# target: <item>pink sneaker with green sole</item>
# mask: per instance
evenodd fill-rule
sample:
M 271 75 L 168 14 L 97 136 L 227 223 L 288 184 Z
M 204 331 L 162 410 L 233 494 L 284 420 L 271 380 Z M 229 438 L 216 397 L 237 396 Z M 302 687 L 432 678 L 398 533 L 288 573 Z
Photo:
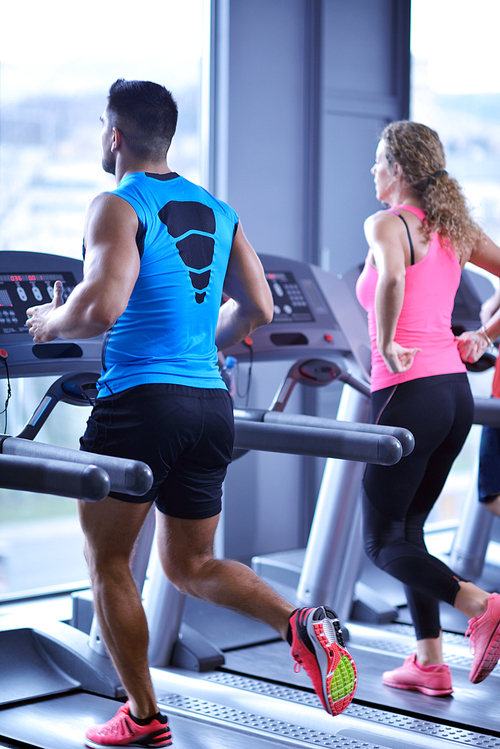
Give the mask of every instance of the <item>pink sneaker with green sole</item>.
M 337 715 L 347 708 L 353 698 L 357 682 L 357 671 L 354 661 L 344 646 L 340 624 L 334 612 L 325 607 L 302 608 L 295 611 L 289 618 L 293 638 L 291 649 L 291 654 L 299 666 L 303 666 L 311 679 L 315 690 L 326 711 L 332 715 Z

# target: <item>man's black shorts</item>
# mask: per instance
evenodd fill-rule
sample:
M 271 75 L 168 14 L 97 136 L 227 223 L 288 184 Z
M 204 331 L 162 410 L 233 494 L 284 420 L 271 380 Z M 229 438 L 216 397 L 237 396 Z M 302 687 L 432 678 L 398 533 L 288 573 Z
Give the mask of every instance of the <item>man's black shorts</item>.
M 222 485 L 231 459 L 234 437 L 234 424 L 231 397 L 225 389 L 207 389 L 168 384 L 146 384 L 97 400 L 80 443 L 82 450 L 97 453 L 143 461 L 153 470 L 154 482 L 149 492 L 141 498 L 111 491 L 110 496 L 127 502 L 144 503 L 155 500 L 159 510 L 176 518 L 201 519 L 216 516 L 221 510 Z

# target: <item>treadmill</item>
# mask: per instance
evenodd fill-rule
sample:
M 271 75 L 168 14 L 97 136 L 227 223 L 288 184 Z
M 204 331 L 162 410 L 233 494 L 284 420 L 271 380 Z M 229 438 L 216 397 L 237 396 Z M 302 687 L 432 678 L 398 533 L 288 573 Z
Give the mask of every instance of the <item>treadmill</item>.
M 443 726 L 436 730 L 442 737 L 448 734 L 448 725 L 454 741 L 466 741 L 481 746 L 479 739 L 467 733 L 478 731 L 500 738 L 496 706 L 496 694 L 499 686 L 500 670 L 496 669 L 478 690 L 467 681 L 472 657 L 463 637 L 467 622 L 464 616 L 446 604 L 441 604 L 446 662 L 452 667 L 455 693 L 450 698 L 440 699 L 386 687 L 381 682 L 381 672 L 398 666 L 414 650 L 414 636 L 402 585 L 375 567 L 366 557 L 362 548 L 360 511 L 356 499 L 361 473 L 346 487 L 343 470 L 333 459 L 326 464 L 307 548 L 254 557 L 252 567 L 268 582 L 286 597 L 300 605 L 330 604 L 347 625 L 350 633 L 349 648 L 359 667 L 359 683 L 355 699 L 368 707 L 381 708 L 411 716 L 411 731 L 415 730 L 414 720 L 424 718 L 417 730 L 426 730 L 426 721 Z M 481 573 L 494 519 L 478 502 L 472 491 L 452 549 L 431 547 L 431 552 L 442 556 L 445 562 L 470 579 L 477 579 Z M 367 372 L 364 356 L 367 334 L 366 316 L 360 326 L 361 309 L 355 299 L 354 288 L 359 268 L 327 285 L 322 279 L 328 274 L 313 268 L 312 272 L 322 291 L 329 288 L 328 303 L 337 319 L 355 320 L 355 337 L 351 338 L 349 326 L 341 329 L 347 340 L 354 342 L 351 354 L 342 353 L 348 360 L 355 358 L 361 370 Z M 492 284 L 483 276 L 467 270 L 463 274 L 454 309 L 452 323 L 455 334 L 478 327 L 480 305 L 492 292 Z M 475 398 L 475 424 L 500 425 L 500 405 L 486 398 Z M 248 674 L 263 675 L 263 666 L 249 665 L 253 654 L 251 650 L 228 658 L 234 669 L 245 660 Z M 471 371 L 483 371 L 494 364 L 495 356 L 488 353 Z M 349 386 L 345 384 L 337 418 L 345 418 L 344 396 L 352 398 Z M 497 579 L 489 579 L 485 589 L 498 590 L 500 571 L 496 567 Z M 346 299 L 333 294 L 333 288 L 344 283 Z M 287 267 L 300 281 L 300 268 L 291 264 Z M 274 273 L 276 262 L 264 259 L 264 265 Z M 270 327 L 261 332 L 270 339 L 274 330 Z M 353 492 L 345 508 L 345 493 Z M 472 470 L 471 485 L 473 489 L 475 477 Z
M 242 618 L 225 610 L 201 609 L 185 604 L 182 625 L 169 664 L 153 666 L 152 673 L 160 707 L 168 713 L 176 747 L 303 747 L 320 746 L 360 748 L 417 746 L 421 747 L 500 746 L 494 731 L 450 723 L 445 717 L 422 717 L 421 698 L 411 707 L 377 707 L 380 686 L 364 695 L 361 684 L 369 678 L 361 667 L 359 690 L 351 707 L 334 719 L 323 710 L 305 674 L 294 674 L 287 646 L 261 624 L 258 634 L 253 629 L 246 641 Z M 0 706 L 0 746 L 82 747 L 84 730 L 89 723 L 105 721 L 113 715 L 123 694 L 104 656 L 89 646 L 89 634 L 61 621 L 42 627 L 8 622 L 0 618 L 0 627 L 9 645 L 0 648 L 5 698 Z M 329 302 L 331 293 L 354 306 L 341 279 L 306 265 L 264 255 L 263 260 L 272 289 L 282 302 L 286 317 L 254 334 L 252 345 L 256 360 L 261 356 L 258 334 L 264 334 L 262 348 L 269 347 L 261 358 L 298 358 L 300 377 L 325 377 L 325 365 L 310 362 L 335 360 L 338 370 L 330 366 L 326 375 L 353 378 L 359 389 L 346 384 L 344 388 L 357 394 L 344 411 L 361 413 L 366 396 L 367 352 L 361 313 L 334 315 Z M 98 342 L 73 342 L 85 355 L 74 348 L 54 349 L 54 358 L 33 351 L 28 333 L 10 324 L 0 337 L 0 345 L 7 352 L 16 375 L 37 375 L 40 362 L 44 374 L 70 375 L 69 384 L 60 385 L 64 396 L 77 397 L 80 373 L 96 371 Z M 307 444 L 309 430 L 322 429 L 324 440 L 343 425 L 311 422 L 307 425 L 280 423 L 280 409 L 274 409 L 274 423 L 266 424 L 267 414 L 242 413 L 243 436 L 237 444 L 242 451 L 255 446 L 255 430 L 264 427 L 261 434 L 275 430 L 269 447 L 276 448 L 282 438 L 289 441 L 283 451 L 292 451 Z M 67 260 L 40 255 L 35 259 L 27 253 L 2 253 L 12 259 L 7 287 L 0 286 L 0 301 L 13 296 L 11 284 L 31 284 L 22 274 L 63 273 Z M 202 638 L 190 635 L 195 628 L 241 642 L 220 649 L 224 663 L 216 667 L 212 656 L 197 652 Z M 359 419 L 358 435 L 379 450 L 379 440 L 394 440 L 392 454 L 384 460 L 403 459 L 404 445 L 394 436 L 369 433 Z M 60 395 L 58 391 L 39 406 L 28 426 L 34 429 Z M 145 603 L 154 601 L 155 560 L 144 591 Z M 285 300 L 275 286 L 277 273 L 284 273 L 277 280 Z M 21 645 L 13 647 L 24 627 Z M 362 465 L 363 458 L 357 451 L 356 464 Z M 277 391 L 286 395 L 287 383 Z M 356 642 L 352 631 L 350 650 Z M 241 358 L 245 352 L 233 352 Z

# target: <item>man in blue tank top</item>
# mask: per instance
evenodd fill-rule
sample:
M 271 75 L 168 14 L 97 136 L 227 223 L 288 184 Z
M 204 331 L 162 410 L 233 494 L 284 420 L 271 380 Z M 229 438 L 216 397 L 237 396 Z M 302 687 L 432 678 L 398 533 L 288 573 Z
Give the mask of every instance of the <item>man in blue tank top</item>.
M 62 338 L 85 338 L 104 334 L 102 374 L 98 382 L 98 396 L 81 443 L 82 450 L 145 461 L 152 469 L 155 483 L 142 498 L 114 492 L 100 503 L 78 502 L 93 592 L 93 601 L 102 637 L 129 698 L 113 720 L 87 730 L 86 742 L 89 747 L 136 745 L 162 747 L 172 746 L 167 718 L 159 713 L 149 671 L 147 622 L 129 564 L 133 547 L 153 501 L 156 505 L 156 524 L 160 560 L 167 577 L 183 592 L 230 608 L 272 626 L 292 647 L 292 656 L 305 667 L 327 712 L 339 714 L 351 702 L 356 682 L 355 666 L 342 644 L 339 624 L 332 612 L 323 608 L 295 610 L 247 567 L 235 561 L 213 558 L 213 541 L 221 508 L 222 485 L 232 453 L 234 428 L 231 400 L 217 366 L 218 351 L 230 347 L 273 318 L 273 301 L 260 261 L 245 236 L 234 210 L 169 169 L 166 157 L 176 127 L 177 107 L 169 91 L 153 82 L 117 80 L 111 87 L 102 120 L 103 169 L 116 176 L 116 190 L 98 195 L 86 210 L 84 238 L 84 277 L 63 305 L 61 283 L 56 281 L 53 303 L 29 309 L 28 327 L 36 343 Z

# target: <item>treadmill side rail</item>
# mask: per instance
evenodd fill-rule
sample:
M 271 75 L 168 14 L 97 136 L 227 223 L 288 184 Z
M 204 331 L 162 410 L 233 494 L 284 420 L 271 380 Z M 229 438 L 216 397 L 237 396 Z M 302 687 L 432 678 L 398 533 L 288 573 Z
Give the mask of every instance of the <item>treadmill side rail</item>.
M 44 621 L 40 626 L 17 629 L 19 618 L 4 617 L 0 634 L 0 705 L 12 704 L 47 695 L 64 693 L 80 689 L 113 698 L 121 698 L 125 694 L 115 670 L 109 658 L 97 654 L 89 648 L 87 635 L 62 622 Z

